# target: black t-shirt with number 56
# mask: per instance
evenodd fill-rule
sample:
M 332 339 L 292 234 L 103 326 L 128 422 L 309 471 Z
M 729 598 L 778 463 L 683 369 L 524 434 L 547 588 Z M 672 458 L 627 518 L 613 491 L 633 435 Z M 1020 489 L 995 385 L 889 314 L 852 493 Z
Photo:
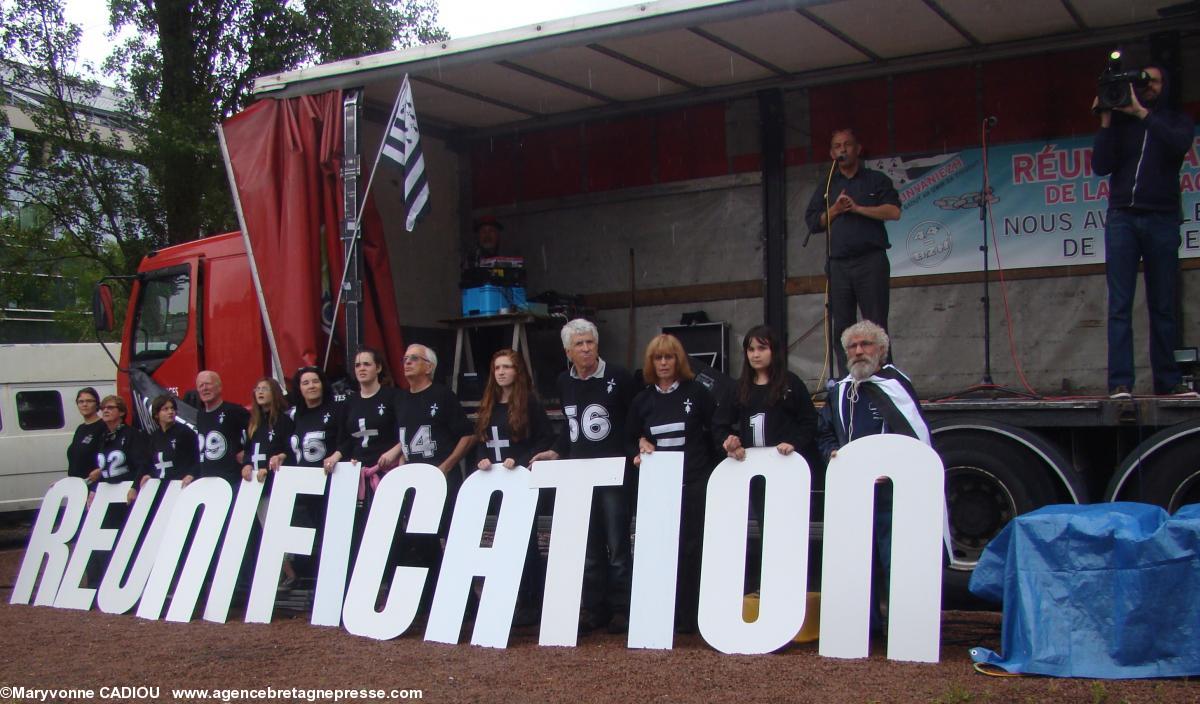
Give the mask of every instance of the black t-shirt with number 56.
M 560 457 L 577 459 L 625 456 L 624 435 L 627 415 L 633 398 L 643 385 L 640 373 L 636 379 L 622 367 L 601 360 L 597 369 L 588 379 L 580 379 L 573 370 L 561 372 L 557 381 L 563 412 L 567 420 L 567 430 L 559 435 L 555 448 Z

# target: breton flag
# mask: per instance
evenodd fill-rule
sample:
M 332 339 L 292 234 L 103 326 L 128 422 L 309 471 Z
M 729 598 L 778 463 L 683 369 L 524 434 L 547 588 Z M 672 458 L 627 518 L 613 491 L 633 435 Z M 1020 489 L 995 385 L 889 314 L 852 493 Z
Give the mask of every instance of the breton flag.
M 403 193 L 406 212 L 406 228 L 410 233 L 418 222 L 429 212 L 429 188 L 426 176 L 422 150 L 420 144 L 420 135 L 409 80 L 406 73 L 393 112 L 393 119 L 381 149 L 381 154 L 401 168 L 404 180 Z

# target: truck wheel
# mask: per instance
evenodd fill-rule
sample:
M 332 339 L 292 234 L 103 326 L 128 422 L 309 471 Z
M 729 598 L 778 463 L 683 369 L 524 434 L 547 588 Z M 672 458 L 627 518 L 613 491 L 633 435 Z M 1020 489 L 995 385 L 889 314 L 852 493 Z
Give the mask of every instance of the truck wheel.
M 1144 441 L 1122 461 L 1106 494 L 1106 500 L 1140 501 L 1161 506 L 1172 513 L 1182 506 L 1192 503 L 1200 503 L 1200 420 L 1193 420 L 1168 427 Z
M 1061 500 L 1065 496 L 1078 502 L 1083 489 L 1070 466 L 1052 447 L 1028 431 L 990 421 L 956 421 L 934 430 L 933 443 L 943 462 L 946 474 L 945 486 L 952 551 L 944 577 L 944 592 L 947 602 L 978 603 L 967 592 L 967 583 L 983 549 L 1013 517 Z M 1067 482 L 1066 490 L 1060 493 L 1056 486 L 1056 475 Z

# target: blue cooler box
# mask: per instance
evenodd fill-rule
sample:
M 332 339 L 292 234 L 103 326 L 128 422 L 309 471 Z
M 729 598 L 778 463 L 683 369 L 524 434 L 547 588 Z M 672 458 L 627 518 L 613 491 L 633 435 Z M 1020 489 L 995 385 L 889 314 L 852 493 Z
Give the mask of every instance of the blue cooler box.
M 524 287 L 506 287 L 491 285 L 486 285 L 462 290 L 462 315 L 466 317 L 496 315 L 500 313 L 502 309 L 507 309 L 511 312 L 528 309 L 528 304 Z

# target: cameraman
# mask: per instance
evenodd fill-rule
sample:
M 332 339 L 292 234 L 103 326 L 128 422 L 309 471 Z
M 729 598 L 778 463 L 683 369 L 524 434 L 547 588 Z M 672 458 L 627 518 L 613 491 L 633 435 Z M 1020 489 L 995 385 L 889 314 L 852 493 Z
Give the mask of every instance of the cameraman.
M 1195 394 L 1184 384 L 1173 353 L 1178 338 L 1175 311 L 1179 281 L 1178 250 L 1180 246 L 1181 203 L 1178 174 L 1184 157 L 1192 145 L 1194 130 L 1192 118 L 1167 108 L 1167 75 L 1161 67 L 1152 65 L 1143 69 L 1148 79 L 1131 85 L 1129 104 L 1100 112 L 1100 129 L 1095 138 L 1092 162 L 1096 175 L 1111 175 L 1105 236 L 1108 301 L 1108 387 L 1111 398 L 1129 398 L 1135 383 L 1131 318 L 1139 260 L 1144 264 L 1146 295 L 1150 321 L 1150 356 L 1156 395 Z

